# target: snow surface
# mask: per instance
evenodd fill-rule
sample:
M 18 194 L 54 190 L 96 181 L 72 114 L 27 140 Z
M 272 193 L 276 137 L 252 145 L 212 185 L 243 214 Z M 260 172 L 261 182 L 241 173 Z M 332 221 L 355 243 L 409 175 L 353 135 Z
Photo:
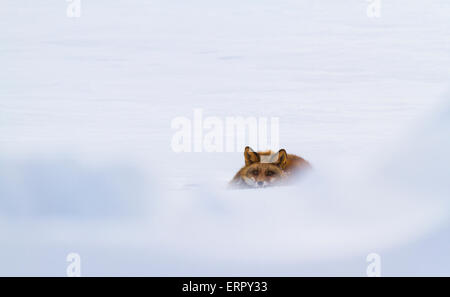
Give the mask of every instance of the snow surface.
M 381 257 L 382 275 L 450 275 L 450 189 L 447 184 L 450 171 L 450 96 L 448 92 L 450 68 L 450 2 L 443 0 L 428 1 L 412 0 L 382 1 L 381 18 L 373 19 L 366 17 L 367 1 L 296 1 L 292 0 L 164 1 L 83 1 L 81 18 L 67 18 L 65 1 L 15 1 L 0 1 L 0 275 L 66 275 L 66 255 L 73 251 L 81 255 L 82 275 L 160 275 L 164 276 L 247 275 L 366 275 L 366 255 L 377 252 Z M 179 116 L 192 118 L 194 108 L 201 108 L 206 116 L 280 117 L 280 146 L 311 161 L 315 171 L 295 186 L 236 191 L 226 190 L 226 184 L 243 163 L 242 153 L 174 153 L 170 146 L 173 134 L 170 121 Z

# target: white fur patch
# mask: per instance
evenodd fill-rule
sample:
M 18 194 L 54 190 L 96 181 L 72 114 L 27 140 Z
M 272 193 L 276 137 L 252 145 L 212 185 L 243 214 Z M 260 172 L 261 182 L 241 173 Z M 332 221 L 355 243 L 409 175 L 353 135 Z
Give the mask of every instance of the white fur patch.
M 250 177 L 243 176 L 242 178 L 247 185 L 252 186 L 254 187 L 256 183 L 254 179 L 252 178 L 248 178 Z

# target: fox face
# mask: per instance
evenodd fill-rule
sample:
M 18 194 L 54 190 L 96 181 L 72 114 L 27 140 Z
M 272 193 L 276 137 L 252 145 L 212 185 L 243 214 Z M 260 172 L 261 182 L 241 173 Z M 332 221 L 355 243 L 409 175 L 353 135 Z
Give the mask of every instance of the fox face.
M 237 186 L 255 188 L 261 188 L 276 185 L 280 183 L 286 175 L 285 169 L 287 162 L 287 155 L 285 150 L 283 149 L 276 153 L 270 152 L 272 151 L 258 153 L 254 151 L 249 147 L 246 147 L 244 153 L 245 161 L 245 165 L 236 175 L 231 183 Z
M 265 187 L 274 185 L 279 184 L 282 179 L 285 175 L 283 171 L 278 165 L 270 163 L 254 163 L 244 168 L 241 174 L 242 179 L 248 186 L 256 188 Z
M 286 150 L 282 149 L 275 153 L 271 151 L 261 152 L 256 152 L 247 146 L 244 151 L 245 165 L 238 171 L 230 182 L 230 187 L 235 188 L 262 188 L 277 185 L 286 185 L 295 181 L 298 175 L 312 168 L 309 162 L 300 157 L 293 154 L 287 154 Z

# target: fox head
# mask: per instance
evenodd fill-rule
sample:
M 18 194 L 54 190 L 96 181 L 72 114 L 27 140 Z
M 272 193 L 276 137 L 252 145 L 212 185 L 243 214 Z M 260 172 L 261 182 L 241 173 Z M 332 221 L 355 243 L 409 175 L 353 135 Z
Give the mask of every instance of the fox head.
M 277 153 L 270 154 L 270 152 L 264 153 L 257 153 L 247 146 L 244 152 L 245 163 L 246 165 L 241 172 L 241 177 L 248 186 L 257 188 L 275 185 L 280 183 L 282 179 L 287 174 L 283 171 L 287 164 L 287 153 L 283 148 Z

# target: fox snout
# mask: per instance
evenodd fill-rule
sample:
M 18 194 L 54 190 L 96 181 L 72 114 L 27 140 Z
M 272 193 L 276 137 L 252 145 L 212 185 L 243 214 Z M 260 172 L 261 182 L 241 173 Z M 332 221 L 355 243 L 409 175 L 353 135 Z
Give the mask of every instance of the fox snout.
M 269 186 L 270 182 L 269 181 L 261 180 L 257 180 L 251 177 L 248 177 L 244 178 L 244 180 L 247 185 L 251 187 L 258 188 L 262 188 L 268 186 Z
M 244 179 L 247 185 L 248 185 L 252 187 L 258 188 L 262 188 L 269 185 L 269 182 L 264 180 L 259 180 L 255 178 L 251 177 L 246 177 Z
M 275 183 L 271 180 L 272 181 L 261 180 L 263 181 L 257 181 L 255 187 L 259 188 L 263 188 L 271 185 Z

